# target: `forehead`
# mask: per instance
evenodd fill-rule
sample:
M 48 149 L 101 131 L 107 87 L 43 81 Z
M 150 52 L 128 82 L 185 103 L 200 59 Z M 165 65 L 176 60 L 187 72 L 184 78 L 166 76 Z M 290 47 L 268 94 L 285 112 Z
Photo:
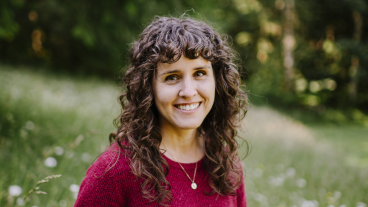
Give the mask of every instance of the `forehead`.
M 157 70 L 158 74 L 167 72 L 168 71 L 177 70 L 175 71 L 189 70 L 205 68 L 212 68 L 211 63 L 211 62 L 207 60 L 202 57 L 199 57 L 195 59 L 190 59 L 182 55 L 179 60 L 173 63 L 158 63 L 157 66 Z

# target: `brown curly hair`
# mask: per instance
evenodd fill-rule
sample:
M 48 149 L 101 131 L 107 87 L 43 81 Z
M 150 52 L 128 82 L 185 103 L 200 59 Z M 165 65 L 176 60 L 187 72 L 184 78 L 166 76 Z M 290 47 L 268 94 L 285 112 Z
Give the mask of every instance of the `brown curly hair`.
M 162 138 L 158 118 L 159 113 L 155 105 L 152 84 L 153 76 L 158 63 L 173 63 L 180 59 L 181 55 L 194 60 L 200 56 L 211 62 L 215 76 L 216 91 L 214 105 L 200 127 L 196 130 L 203 135 L 205 146 L 205 154 L 204 167 L 209 176 L 209 184 L 213 190 L 210 194 L 217 193 L 223 195 L 233 195 L 240 184 L 242 170 L 239 164 L 238 153 L 239 144 L 236 139 L 237 133 L 236 128 L 247 112 L 247 97 L 245 92 L 241 90 L 241 79 L 235 62 L 235 52 L 228 46 L 227 37 L 221 38 L 211 27 L 204 23 L 187 17 L 176 18 L 168 17 L 156 17 L 143 31 L 138 41 L 134 42 L 130 54 L 130 64 L 123 79 L 127 91 L 121 95 L 119 99 L 122 107 L 122 113 L 116 120 L 117 132 L 110 134 L 110 143 L 116 142 L 128 152 L 132 171 L 142 181 L 141 186 L 143 197 L 161 204 L 171 200 L 170 185 L 166 179 L 169 169 L 167 162 L 161 155 L 159 147 Z

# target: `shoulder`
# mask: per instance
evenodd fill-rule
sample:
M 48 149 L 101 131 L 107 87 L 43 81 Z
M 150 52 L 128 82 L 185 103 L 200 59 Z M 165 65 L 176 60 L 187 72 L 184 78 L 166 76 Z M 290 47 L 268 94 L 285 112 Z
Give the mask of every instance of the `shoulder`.
M 81 207 L 88 206 L 120 206 L 125 203 L 128 195 L 127 189 L 132 185 L 135 180 L 135 178 L 130 169 L 129 160 L 125 152 L 118 144 L 114 143 L 104 153 L 103 152 L 89 168 L 84 179 L 81 184 L 78 196 L 75 206 Z
M 129 163 L 129 159 L 125 150 L 120 147 L 117 143 L 113 143 L 105 152 L 102 153 L 90 167 L 87 171 L 86 177 L 87 175 L 93 174 L 98 177 L 100 177 L 104 175 L 108 175 L 108 176 L 127 173 L 130 169 Z

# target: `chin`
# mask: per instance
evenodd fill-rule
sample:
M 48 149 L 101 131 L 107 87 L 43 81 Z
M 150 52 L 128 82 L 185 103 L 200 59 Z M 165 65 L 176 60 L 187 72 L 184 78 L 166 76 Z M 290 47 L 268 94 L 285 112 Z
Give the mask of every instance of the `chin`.
M 177 124 L 177 127 L 181 129 L 187 130 L 194 129 L 198 129 L 196 128 L 200 127 L 201 124 L 192 124 L 184 123 L 182 124 Z

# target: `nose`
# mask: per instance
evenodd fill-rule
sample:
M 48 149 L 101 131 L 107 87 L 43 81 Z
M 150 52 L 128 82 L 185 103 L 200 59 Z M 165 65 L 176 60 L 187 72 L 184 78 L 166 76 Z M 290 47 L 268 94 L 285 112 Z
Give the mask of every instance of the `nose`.
M 179 97 L 180 96 L 187 99 L 190 98 L 195 97 L 193 96 L 197 95 L 197 91 L 195 83 L 189 78 L 185 79 L 184 80 L 182 83 L 181 89 L 179 93 Z

